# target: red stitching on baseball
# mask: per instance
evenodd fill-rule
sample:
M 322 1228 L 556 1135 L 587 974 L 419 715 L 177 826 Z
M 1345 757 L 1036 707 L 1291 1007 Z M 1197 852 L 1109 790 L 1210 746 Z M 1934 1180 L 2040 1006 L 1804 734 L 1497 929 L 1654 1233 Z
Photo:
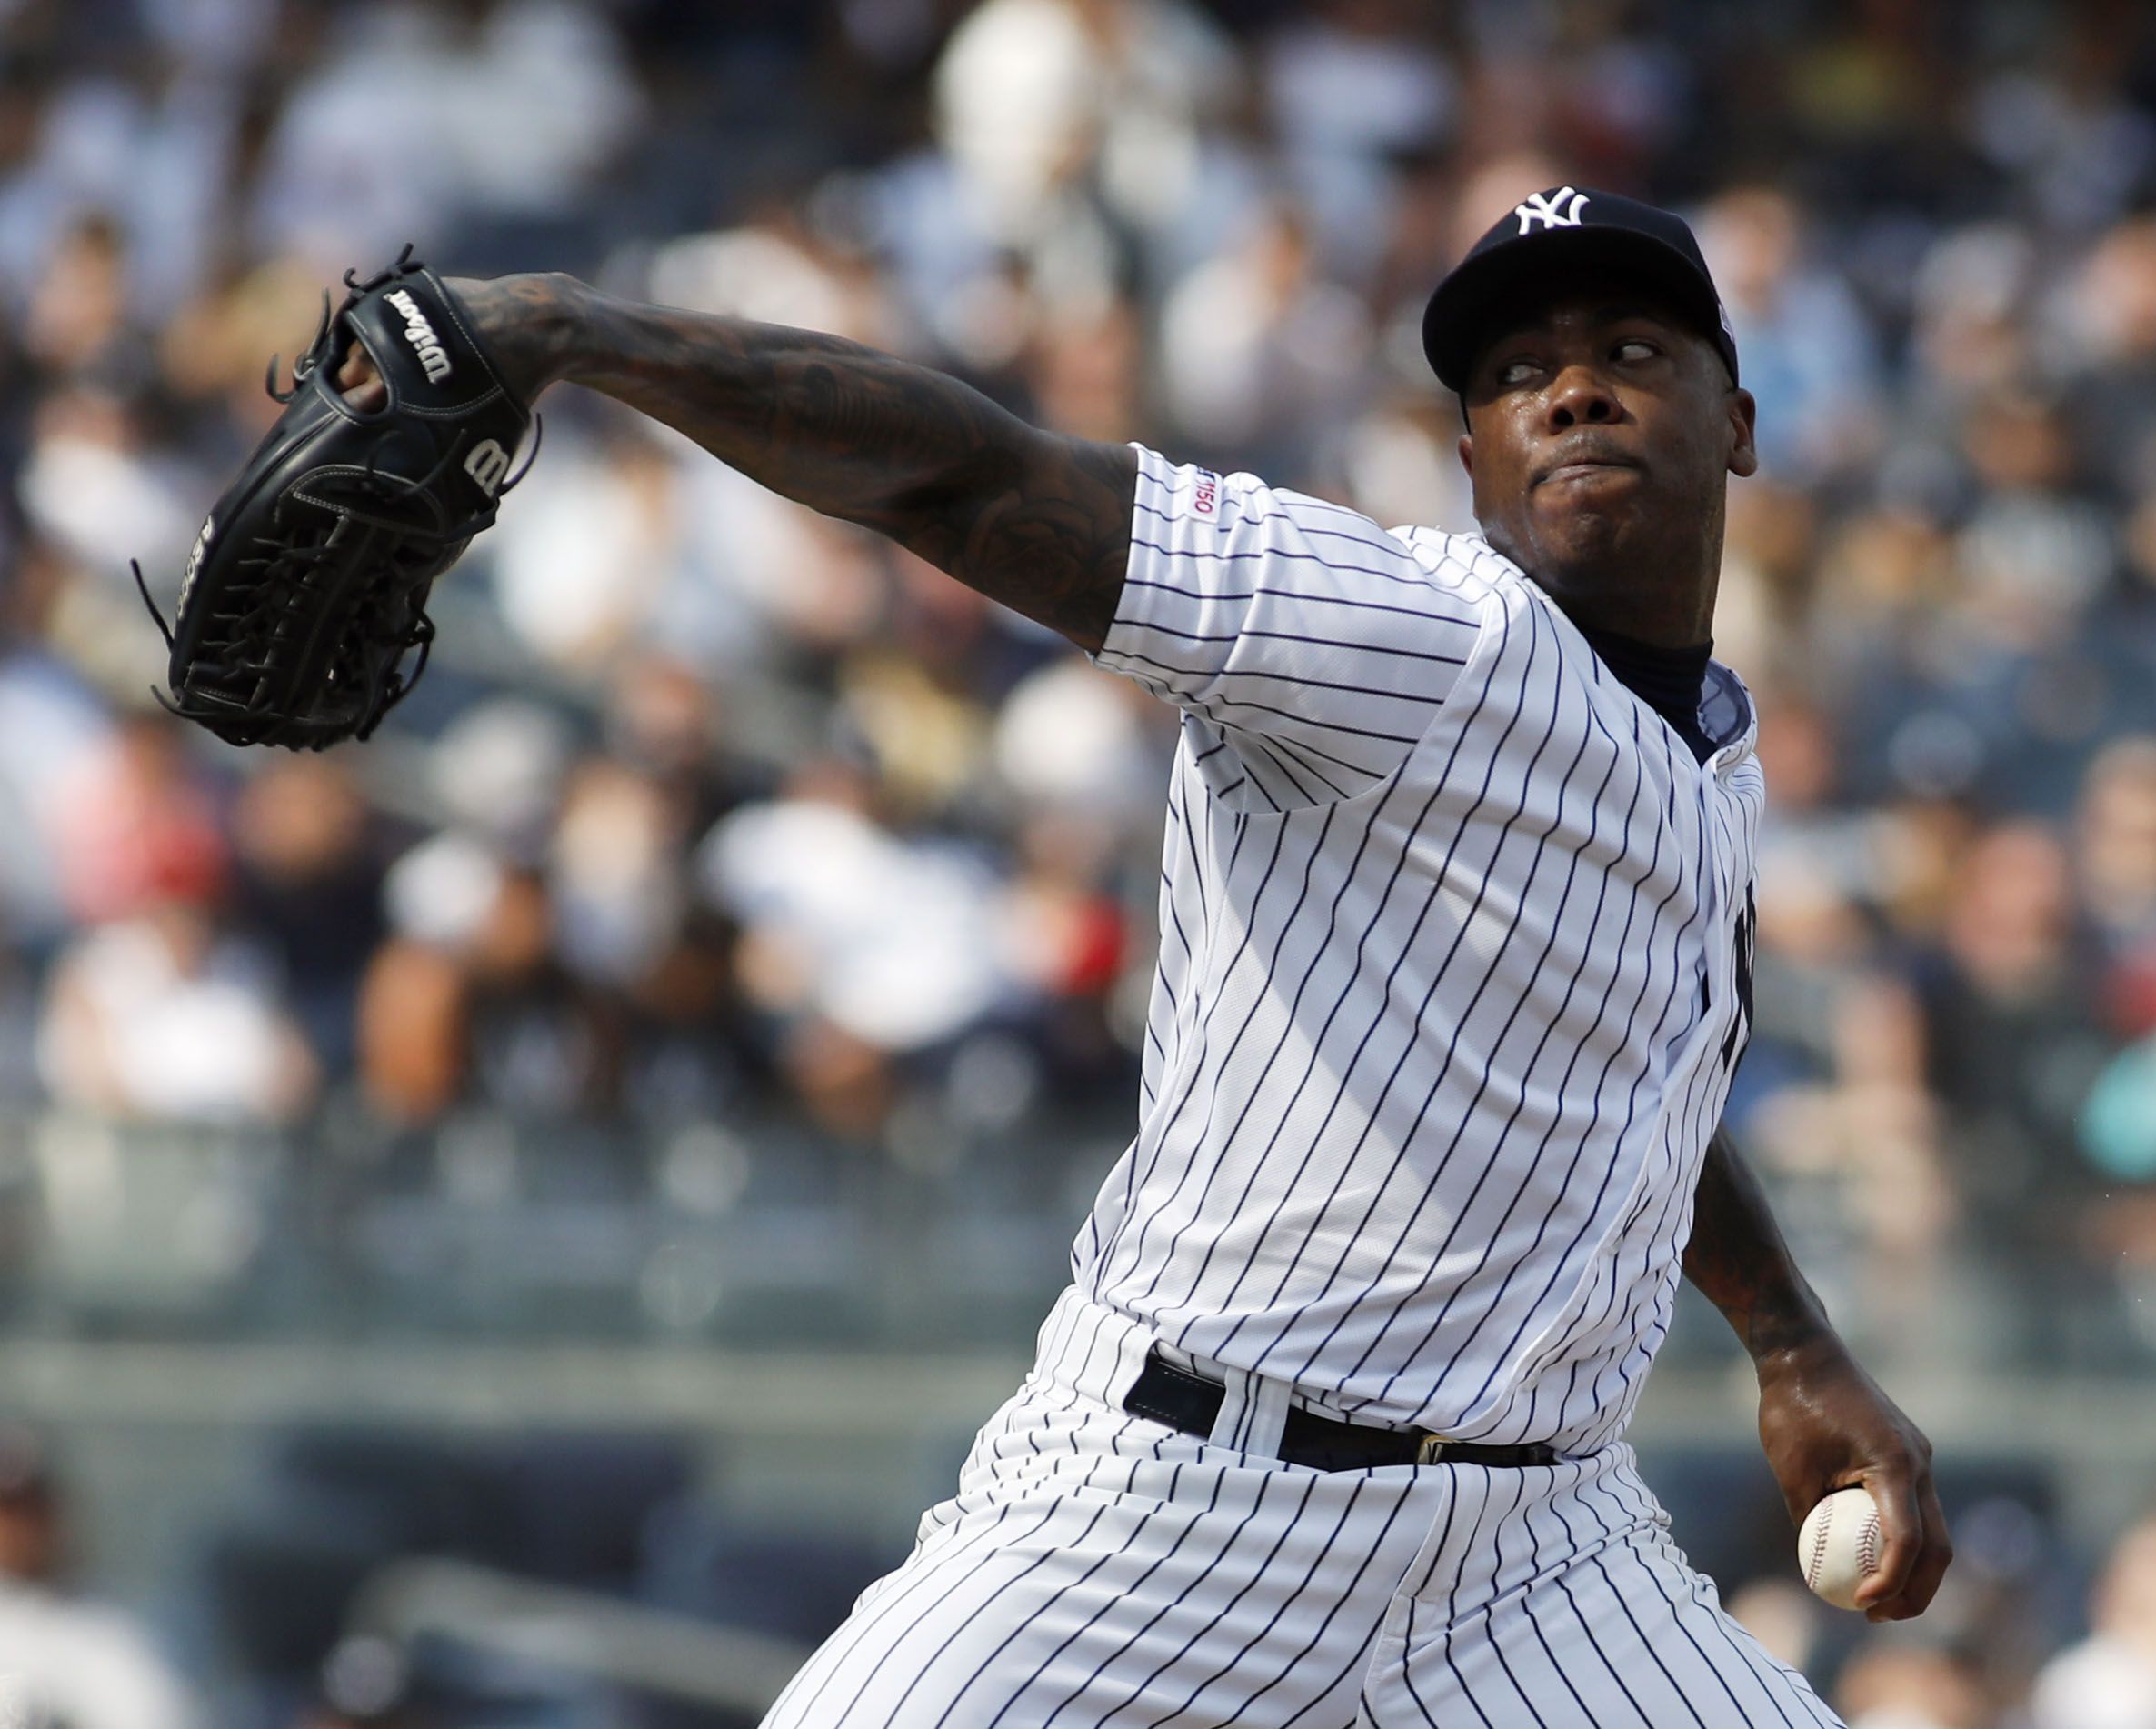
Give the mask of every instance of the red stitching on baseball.
M 1812 1553 L 1807 1564 L 1805 1576 L 1808 1588 L 1817 1589 L 1833 1518 L 1830 1497 L 1820 1504 Z

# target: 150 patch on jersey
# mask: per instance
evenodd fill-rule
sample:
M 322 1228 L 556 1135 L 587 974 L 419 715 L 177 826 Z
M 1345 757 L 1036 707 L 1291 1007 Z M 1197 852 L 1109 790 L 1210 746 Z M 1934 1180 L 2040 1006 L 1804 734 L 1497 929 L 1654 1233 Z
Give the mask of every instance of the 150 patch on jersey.
M 1197 470 L 1191 505 L 1191 515 L 1206 520 L 1218 520 L 1222 478 L 1213 471 Z

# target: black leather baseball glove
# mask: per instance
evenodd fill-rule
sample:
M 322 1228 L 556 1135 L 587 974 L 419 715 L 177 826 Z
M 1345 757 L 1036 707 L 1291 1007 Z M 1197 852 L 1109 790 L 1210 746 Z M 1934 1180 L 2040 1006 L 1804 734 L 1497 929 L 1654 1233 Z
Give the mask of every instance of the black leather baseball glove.
M 169 628 L 135 573 L 170 648 L 168 709 L 231 742 L 315 749 L 369 734 L 419 678 L 434 630 L 424 608 L 433 583 L 494 519 L 499 497 L 515 482 L 511 461 L 533 420 L 528 405 L 506 385 L 453 293 L 406 249 L 391 267 L 363 281 L 347 272 L 345 301 L 333 314 L 325 294 L 323 325 L 282 392 L 271 360 L 268 390 L 287 407 L 205 522 L 189 557 Z M 364 347 L 385 387 L 379 405 L 361 409 L 339 391 L 336 377 L 354 342 Z

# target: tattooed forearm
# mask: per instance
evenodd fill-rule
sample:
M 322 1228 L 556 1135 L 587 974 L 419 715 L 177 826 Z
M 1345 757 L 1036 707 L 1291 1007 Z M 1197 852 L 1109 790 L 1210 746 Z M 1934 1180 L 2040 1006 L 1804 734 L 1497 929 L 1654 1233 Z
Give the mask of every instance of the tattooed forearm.
M 1683 1256 L 1683 1273 L 1721 1311 L 1756 1363 L 1833 1335 L 1822 1304 L 1795 1266 L 1762 1189 L 1724 1128 L 1712 1137 L 1695 1194 L 1692 1231 Z
M 1129 449 L 1042 433 L 954 379 L 833 336 L 620 301 L 561 277 L 526 276 L 457 286 L 514 377 L 530 391 L 564 379 L 600 391 L 676 428 L 751 478 L 819 511 L 876 529 L 975 588 L 1094 649 L 1113 621 L 1127 563 L 1136 465 Z

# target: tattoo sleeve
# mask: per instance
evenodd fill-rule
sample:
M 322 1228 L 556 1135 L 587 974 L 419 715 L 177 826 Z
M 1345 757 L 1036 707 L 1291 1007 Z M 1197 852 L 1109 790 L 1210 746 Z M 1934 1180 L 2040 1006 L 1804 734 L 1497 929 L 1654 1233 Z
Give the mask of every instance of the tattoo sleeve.
M 605 394 L 681 431 L 744 475 L 812 508 L 879 531 L 969 585 L 1095 650 L 1113 619 L 1127 565 L 1137 462 L 1128 448 L 1058 435 L 1032 427 L 959 381 L 840 338 L 778 326 L 631 303 L 577 286 L 568 310 L 536 307 L 531 326 L 553 332 L 546 372 Z M 525 279 L 534 296 L 563 295 L 557 279 Z
M 1796 1267 L 1756 1177 L 1739 1153 L 1725 1127 L 1712 1136 L 1695 1194 L 1692 1230 L 1682 1261 L 1684 1275 L 1717 1306 L 1755 1363 L 1833 1335 L 1822 1305 Z

